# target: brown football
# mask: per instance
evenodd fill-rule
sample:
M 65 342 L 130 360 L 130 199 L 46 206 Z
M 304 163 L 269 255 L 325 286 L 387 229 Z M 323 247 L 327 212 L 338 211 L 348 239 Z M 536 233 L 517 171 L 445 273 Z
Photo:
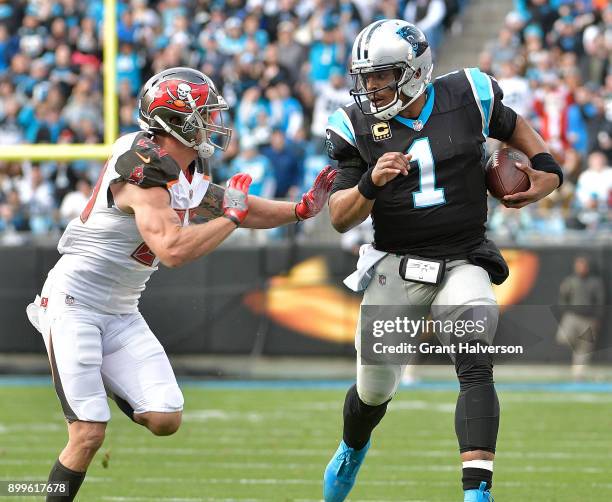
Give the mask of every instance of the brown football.
M 504 196 L 526 191 L 530 188 L 530 184 L 528 176 L 516 167 L 515 163 L 531 167 L 530 160 L 525 154 L 518 150 L 511 148 L 503 148 L 494 152 L 489 159 L 485 168 L 486 184 L 489 191 L 495 198 L 500 199 Z

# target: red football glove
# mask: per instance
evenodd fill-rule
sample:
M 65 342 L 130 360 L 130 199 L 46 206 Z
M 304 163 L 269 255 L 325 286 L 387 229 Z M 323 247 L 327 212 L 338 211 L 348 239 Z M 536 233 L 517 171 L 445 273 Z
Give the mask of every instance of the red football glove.
M 223 206 L 223 216 L 231 220 L 239 227 L 248 214 L 248 192 L 252 179 L 249 174 L 240 173 L 235 175 L 229 180 L 224 193 Z
M 302 195 L 302 200 L 295 207 L 295 213 L 298 220 L 304 220 L 317 215 L 321 210 L 325 204 L 329 196 L 334 179 L 338 172 L 328 165 L 318 174 L 312 186 L 308 192 Z

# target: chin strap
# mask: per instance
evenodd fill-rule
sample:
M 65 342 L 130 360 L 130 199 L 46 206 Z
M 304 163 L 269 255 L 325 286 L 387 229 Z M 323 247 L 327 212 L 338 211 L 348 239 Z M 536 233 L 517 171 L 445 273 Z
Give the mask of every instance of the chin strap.
M 210 144 L 206 142 L 204 142 L 194 146 L 194 149 L 198 152 L 198 156 L 203 159 L 206 159 L 211 157 L 214 153 L 214 147 Z
M 417 93 L 414 97 L 406 96 L 410 98 L 407 103 L 403 103 L 400 97 L 400 94 L 404 94 L 400 90 L 396 91 L 396 101 L 393 105 L 386 109 L 373 115 L 380 120 L 389 120 L 391 119 L 409 106 L 424 92 L 426 88 L 426 84 L 422 83 L 421 87 Z
M 210 158 L 214 153 L 214 146 L 205 141 L 199 144 L 195 144 L 194 142 L 190 142 L 186 140 L 178 134 L 171 128 L 159 116 L 155 116 L 154 119 L 166 132 L 186 146 L 191 147 L 198 152 L 198 157 L 205 159 Z

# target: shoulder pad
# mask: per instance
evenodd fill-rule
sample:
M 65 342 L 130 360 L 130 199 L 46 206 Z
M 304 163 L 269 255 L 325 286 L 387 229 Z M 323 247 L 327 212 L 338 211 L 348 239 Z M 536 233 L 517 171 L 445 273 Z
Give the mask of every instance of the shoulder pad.
M 332 131 L 337 136 L 356 149 L 356 139 L 354 127 L 345 106 L 337 109 L 334 113 L 329 116 L 326 128 L 327 131 Z
M 351 119 L 354 114 L 350 104 L 337 109 L 329 118 L 326 128 L 326 149 L 329 157 L 342 163 L 349 162 L 359 164 L 363 163 L 357 144 L 355 130 Z
M 464 108 L 479 117 L 481 123 L 479 128 L 481 133 L 485 138 L 489 136 L 493 121 L 492 116 L 497 104 L 501 103 L 504 94 L 495 79 L 477 68 L 464 68 L 441 76 L 435 79 L 434 83 L 436 95 L 437 106 L 442 106 L 450 110 Z
M 143 188 L 160 187 L 166 188 L 178 179 L 180 173 L 180 169 L 176 162 L 158 145 L 149 137 L 144 133 L 137 135 L 129 150 L 119 156 L 115 165 L 115 169 L 121 176 L 124 181 L 143 187 Z

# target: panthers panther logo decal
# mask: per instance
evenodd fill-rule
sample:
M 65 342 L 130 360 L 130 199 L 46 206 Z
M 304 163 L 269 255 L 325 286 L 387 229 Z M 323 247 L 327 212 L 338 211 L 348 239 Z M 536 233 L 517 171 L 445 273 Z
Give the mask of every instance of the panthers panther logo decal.
M 399 36 L 411 44 L 414 52 L 414 56 L 417 57 L 424 53 L 428 46 L 428 43 L 424 40 L 418 40 L 419 34 L 410 27 L 408 26 L 404 26 L 396 31 Z

